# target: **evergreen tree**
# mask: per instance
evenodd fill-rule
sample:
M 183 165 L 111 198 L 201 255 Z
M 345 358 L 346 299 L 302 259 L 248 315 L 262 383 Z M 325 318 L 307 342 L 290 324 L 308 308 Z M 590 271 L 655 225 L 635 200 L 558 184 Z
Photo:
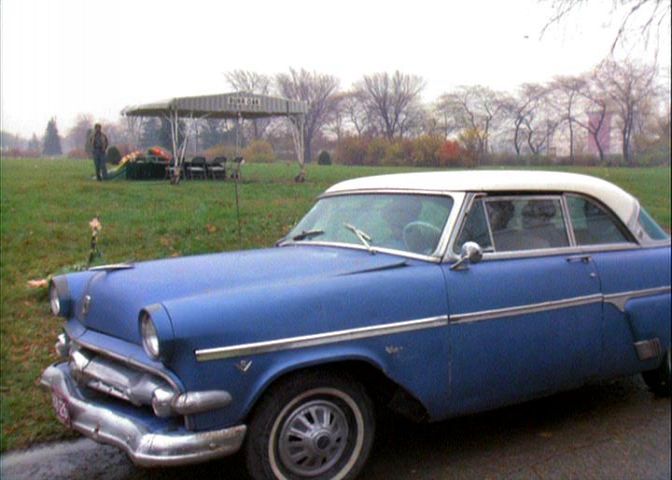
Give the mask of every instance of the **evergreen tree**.
M 32 151 L 39 152 L 40 148 L 40 142 L 38 138 L 34 132 L 28 144 L 28 149 Z
M 55 118 L 52 118 L 48 123 L 45 133 L 43 141 L 43 154 L 49 156 L 57 156 L 62 154 L 61 141 L 58 131 L 56 123 Z
M 164 118 L 159 119 L 155 118 L 150 118 L 143 124 L 142 131 L 140 138 L 140 146 L 143 148 L 148 148 L 154 146 L 159 146 L 169 151 L 172 151 L 172 141 L 170 121 Z M 179 131 L 178 144 L 183 140 L 185 127 L 184 122 L 180 120 L 179 123 Z

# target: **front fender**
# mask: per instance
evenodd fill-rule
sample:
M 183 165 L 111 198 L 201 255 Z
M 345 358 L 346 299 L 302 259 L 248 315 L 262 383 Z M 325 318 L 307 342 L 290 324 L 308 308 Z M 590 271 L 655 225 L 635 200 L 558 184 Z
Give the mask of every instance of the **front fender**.
M 432 418 L 439 417 L 445 406 L 450 390 L 448 351 L 448 325 L 409 333 L 389 335 L 353 341 L 346 344 L 336 344 L 270 353 L 262 355 L 205 362 L 201 365 L 200 378 L 218 380 L 226 390 L 232 394 L 233 403 L 225 409 L 195 416 L 193 420 L 197 429 L 211 428 L 215 425 L 232 425 L 248 416 L 258 400 L 278 378 L 303 369 L 354 361 L 364 362 L 379 371 L 391 381 L 403 388 L 420 402 Z

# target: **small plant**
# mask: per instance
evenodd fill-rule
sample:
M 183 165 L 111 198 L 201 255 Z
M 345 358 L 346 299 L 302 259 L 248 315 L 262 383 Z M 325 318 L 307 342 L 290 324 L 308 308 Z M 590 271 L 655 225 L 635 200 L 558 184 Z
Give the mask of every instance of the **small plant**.
M 330 165 L 332 164 L 332 160 L 330 155 L 327 151 L 323 150 L 319 153 L 318 158 L 318 165 Z
M 86 267 L 88 269 L 94 261 L 98 258 L 102 256 L 101 252 L 98 248 L 98 237 L 102 228 L 99 216 L 95 216 L 89 223 L 91 230 L 90 250 L 88 259 Z
M 102 254 L 98 248 L 98 239 L 102 226 L 99 216 L 97 215 L 88 223 L 91 230 L 90 249 L 86 263 L 78 263 L 64 267 L 55 272 L 50 274 L 45 278 L 29 280 L 27 283 L 28 287 L 36 289 L 41 288 L 47 288 L 51 279 L 55 276 L 67 273 L 87 270 L 94 263 L 96 259 L 100 258 Z

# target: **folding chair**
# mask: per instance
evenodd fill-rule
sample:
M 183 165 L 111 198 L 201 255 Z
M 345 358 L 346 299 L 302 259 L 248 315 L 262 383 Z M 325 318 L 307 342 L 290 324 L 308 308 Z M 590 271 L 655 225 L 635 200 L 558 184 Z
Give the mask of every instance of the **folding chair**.
M 215 180 L 219 177 L 220 179 L 225 180 L 226 178 L 226 167 L 227 157 L 224 156 L 220 157 L 216 157 L 207 165 L 207 169 L 212 179 Z
M 193 179 L 198 176 L 203 179 L 207 179 L 207 168 L 206 161 L 205 157 L 200 156 L 198 157 L 194 157 L 188 165 L 187 163 L 187 173 L 189 178 Z

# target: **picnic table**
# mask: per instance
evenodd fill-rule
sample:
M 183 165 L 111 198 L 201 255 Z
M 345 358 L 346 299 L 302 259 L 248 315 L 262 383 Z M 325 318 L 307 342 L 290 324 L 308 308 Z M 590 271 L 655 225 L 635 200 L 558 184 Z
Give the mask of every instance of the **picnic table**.
M 166 175 L 166 168 L 169 163 L 165 158 L 153 155 L 146 155 L 137 159 L 126 167 L 126 178 L 133 180 L 145 180 L 164 179 Z

